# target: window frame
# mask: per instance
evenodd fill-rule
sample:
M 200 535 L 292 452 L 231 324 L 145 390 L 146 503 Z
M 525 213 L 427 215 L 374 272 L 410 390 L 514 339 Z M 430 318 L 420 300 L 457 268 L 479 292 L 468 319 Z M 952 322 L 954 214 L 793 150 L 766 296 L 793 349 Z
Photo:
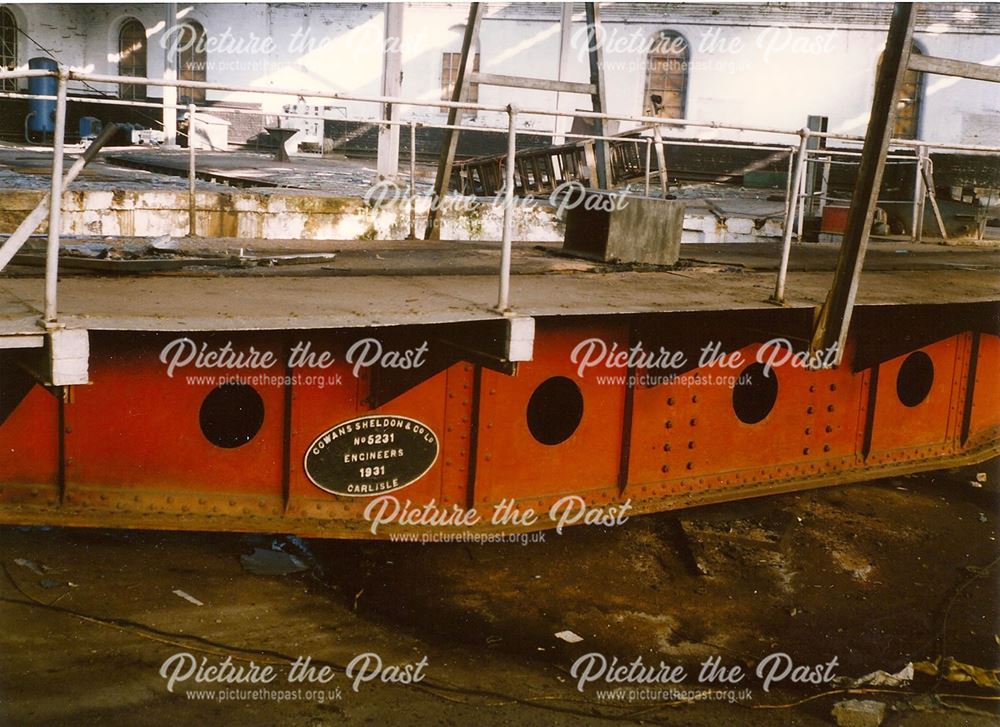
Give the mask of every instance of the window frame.
M 146 28 L 142 22 L 133 17 L 128 17 L 120 24 L 117 37 L 118 45 L 118 76 L 148 77 L 148 40 Z M 139 84 L 129 84 L 121 83 L 119 87 L 119 98 L 133 100 L 145 100 L 147 96 L 147 86 Z M 134 44 L 129 48 L 125 48 L 126 32 L 137 28 L 141 31 L 136 38 L 128 38 L 140 41 L 138 47 Z M 133 57 L 141 55 L 141 63 L 137 62 Z
M 185 20 L 181 25 L 182 29 L 179 33 L 193 32 L 194 36 L 193 42 L 188 44 L 185 36 L 180 34 L 176 61 L 177 67 L 177 80 L 182 81 L 207 82 L 207 51 L 204 46 L 207 39 L 207 34 L 203 24 L 196 20 Z M 181 86 L 177 86 L 178 103 L 204 103 L 206 99 L 206 89 Z
M 685 36 L 677 31 L 664 29 L 657 32 L 645 60 L 644 94 L 641 107 L 644 115 L 666 118 L 686 118 L 690 80 L 691 45 Z M 682 45 L 680 58 L 681 70 L 680 74 L 681 80 L 679 88 L 667 85 L 663 87 L 653 86 L 654 74 L 662 72 L 653 63 L 662 59 L 668 63 L 675 62 L 678 56 L 661 50 L 665 41 L 668 47 L 673 46 L 679 41 Z M 659 90 L 661 96 L 666 93 L 678 93 L 679 103 L 663 103 L 658 113 L 653 106 L 651 96 Z M 679 115 L 666 115 L 663 110 L 676 108 Z M 671 79 L 671 71 L 668 67 L 663 72 L 665 80 Z
M 451 101 L 453 94 L 454 86 L 461 60 L 461 51 L 455 52 L 444 51 L 442 55 L 441 68 L 441 86 L 442 100 Z M 466 97 L 461 100 L 472 103 L 478 103 L 479 93 L 479 83 L 470 83 L 467 90 Z M 480 55 L 478 51 L 474 53 L 472 72 L 480 72 Z
M 18 35 L 20 31 L 17 17 L 9 7 L 0 7 L 0 69 L 7 70 L 15 70 L 19 64 L 20 45 Z M 0 91 L 7 92 L 18 92 L 18 79 L 3 79 L 0 83 Z

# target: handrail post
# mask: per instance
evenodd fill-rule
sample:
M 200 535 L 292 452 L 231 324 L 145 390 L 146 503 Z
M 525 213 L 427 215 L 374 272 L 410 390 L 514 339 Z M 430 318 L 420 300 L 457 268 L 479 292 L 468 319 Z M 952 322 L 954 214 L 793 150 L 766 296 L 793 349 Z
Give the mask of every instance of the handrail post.
M 653 131 L 655 141 L 658 167 L 658 176 L 660 181 L 661 193 L 661 197 L 665 199 L 667 197 L 669 184 L 666 166 L 665 152 L 664 152 L 662 136 L 659 124 L 654 124 Z
M 409 225 L 409 239 L 416 239 L 416 189 L 415 185 L 416 163 L 416 123 L 412 118 L 409 124 L 410 139 L 409 172 L 410 180 L 409 189 L 410 196 Z
M 650 197 L 651 187 L 651 171 L 650 167 L 651 163 L 652 138 L 647 136 L 645 154 L 645 185 L 644 194 L 646 197 Z
M 191 102 L 188 106 L 188 134 L 189 184 L 189 237 L 196 237 L 196 162 L 195 139 L 195 120 L 196 106 Z
M 789 218 L 791 202 L 792 179 L 794 175 L 794 162 L 797 150 L 797 147 L 789 147 L 786 177 L 784 220 L 785 225 L 789 224 Z
M 64 142 L 65 136 L 68 71 L 67 66 L 59 65 L 58 72 L 55 126 L 53 141 L 53 157 L 46 256 L 44 321 L 47 328 L 55 327 L 57 322 L 57 291 L 62 197 Z
M 922 242 L 922 235 L 925 194 L 923 184 L 923 171 L 924 159 L 926 152 L 926 147 L 922 145 L 917 147 L 915 157 L 915 179 L 914 183 L 911 240 L 914 242 Z
M 829 193 L 829 183 L 832 161 L 832 156 L 824 156 L 820 182 L 820 195 L 817 207 L 819 217 L 822 218 L 826 206 Z
M 508 116 L 508 142 L 505 175 L 505 189 L 499 289 L 499 294 L 497 308 L 499 312 L 504 313 L 509 311 L 510 272 L 512 251 L 512 237 L 514 194 L 514 177 L 516 157 L 516 132 L 515 128 L 517 113 L 517 108 L 513 105 L 509 105 L 507 110 Z
M 804 223 L 804 219 L 806 215 L 806 200 L 809 199 L 811 205 L 812 195 L 812 190 L 807 190 L 807 175 L 805 172 L 810 162 L 809 153 L 809 148 L 805 149 L 802 161 L 803 172 L 800 176 L 800 187 L 797 201 L 798 213 L 796 219 L 796 241 L 801 242 L 803 237 Z
M 786 216 L 784 226 L 781 259 L 775 289 L 770 302 L 784 305 L 785 287 L 793 226 L 793 219 L 797 206 L 797 198 L 799 194 L 803 176 L 807 143 L 810 135 L 809 130 L 803 128 L 800 132 L 800 141 L 796 156 L 793 178 L 789 188 L 789 194 L 793 194 L 797 197 L 788 197 L 786 208 Z

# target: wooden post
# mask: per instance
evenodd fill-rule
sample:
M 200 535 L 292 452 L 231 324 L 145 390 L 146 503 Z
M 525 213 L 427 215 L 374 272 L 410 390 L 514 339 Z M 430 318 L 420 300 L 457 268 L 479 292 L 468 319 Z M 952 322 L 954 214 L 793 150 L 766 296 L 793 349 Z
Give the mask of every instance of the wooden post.
M 382 96 L 399 97 L 401 91 L 402 69 L 402 57 L 401 48 L 404 4 L 400 3 L 385 3 L 383 68 L 381 87 Z M 379 125 L 377 152 L 377 173 L 379 178 L 392 178 L 398 175 L 400 125 L 394 124 Z M 384 104 L 382 108 L 382 120 L 396 122 L 399 118 L 399 105 Z
M 811 351 L 816 354 L 837 345 L 836 362 L 841 360 L 852 313 L 883 174 L 885 161 L 896 117 L 896 108 L 903 79 L 909 64 L 915 15 L 914 4 L 900 1 L 894 5 L 885 51 L 876 78 L 876 85 L 870 118 L 859 166 L 857 182 L 852 197 L 834 281 L 826 300 L 819 310 L 811 343 Z
M 448 191 L 459 135 L 458 129 L 449 128 L 445 130 L 424 237 L 426 240 L 440 239 L 439 208 Z M 465 30 L 459 66 L 451 101 L 459 102 L 465 99 L 469 75 L 472 69 L 470 53 L 478 36 L 480 22 L 482 17 L 482 3 L 475 2 L 470 5 L 469 15 Z M 451 107 L 448 112 L 447 127 L 454 127 L 461 123 L 462 111 Z
M 571 50 L 573 2 L 566 2 L 561 5 L 560 36 L 560 45 L 557 80 L 564 81 L 569 74 L 569 63 Z M 569 131 L 572 121 L 571 117 L 556 116 L 554 122 L 554 129 L 553 144 L 559 145 L 565 143 L 565 133 Z M 556 92 L 556 109 L 561 111 L 566 98 L 572 99 L 571 95 L 560 92 Z
M 187 135 L 189 168 L 188 172 L 189 180 L 188 200 L 189 204 L 189 226 L 188 237 L 196 237 L 197 228 L 196 221 L 197 210 L 196 199 L 196 143 L 195 139 L 196 107 L 194 103 L 188 103 L 188 131 Z
M 408 239 L 416 239 L 416 183 L 415 179 L 416 173 L 416 122 L 411 120 L 409 124 L 410 153 L 409 158 L 409 194 L 410 198 L 409 211 L 409 232 Z
M 162 88 L 162 113 L 164 136 L 164 147 L 177 147 L 177 112 L 178 90 L 176 86 L 167 85 Z M 178 77 L 178 60 L 177 55 L 173 50 L 174 42 L 164 44 L 164 70 L 163 77 L 165 81 L 176 81 Z M 161 38 L 176 38 L 177 27 L 177 2 L 167 2 L 165 6 L 165 26 Z
M 607 109 L 603 77 L 603 36 L 601 28 L 599 8 L 596 3 L 588 1 L 585 5 L 586 11 L 587 36 L 590 73 L 590 83 L 593 87 L 592 100 L 592 111 L 599 113 L 605 113 Z M 610 160 L 607 153 L 607 142 L 597 138 L 594 148 L 597 176 L 597 188 L 608 189 L 610 177 Z M 603 119 L 595 119 L 595 136 L 605 136 L 605 123 Z

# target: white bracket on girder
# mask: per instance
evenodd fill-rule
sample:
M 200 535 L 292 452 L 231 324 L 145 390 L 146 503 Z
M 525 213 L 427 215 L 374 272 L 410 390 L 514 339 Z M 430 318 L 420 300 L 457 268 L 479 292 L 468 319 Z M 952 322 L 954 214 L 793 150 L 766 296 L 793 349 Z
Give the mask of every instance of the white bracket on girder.
M 55 329 L 48 333 L 48 362 L 49 384 L 56 386 L 84 384 L 89 383 L 89 332 L 83 329 Z

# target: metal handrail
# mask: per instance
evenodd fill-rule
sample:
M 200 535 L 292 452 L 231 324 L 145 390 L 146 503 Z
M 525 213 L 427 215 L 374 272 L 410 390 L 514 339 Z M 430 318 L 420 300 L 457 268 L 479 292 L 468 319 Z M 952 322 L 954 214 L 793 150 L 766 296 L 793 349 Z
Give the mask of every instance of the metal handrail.
M 91 83 L 122 84 L 201 89 L 325 99 L 429 108 L 453 108 L 507 114 L 508 107 L 469 102 L 455 102 L 443 100 L 424 100 L 390 96 L 331 92 L 281 87 L 259 87 L 236 84 L 87 73 L 69 69 L 69 80 Z M 796 130 L 669 118 L 622 114 L 603 113 L 588 111 L 518 107 L 518 116 L 535 115 L 541 116 L 625 121 L 648 125 L 705 128 L 791 136 L 798 136 L 800 132 Z M 915 147 L 926 145 L 934 148 L 967 151 L 1000 152 L 1000 146 L 959 144 L 947 142 L 932 142 L 907 139 L 891 139 L 894 146 Z M 0 71 L 0 80 L 30 77 L 57 77 L 58 71 L 42 70 Z M 845 141 L 863 142 L 865 137 L 831 132 L 811 131 L 812 136 Z
M 651 128 L 654 137 L 639 137 L 634 141 L 646 144 L 646 189 L 648 194 L 650 173 L 650 148 L 656 143 L 659 157 L 662 148 L 661 127 L 717 129 L 798 137 L 796 147 L 762 147 L 789 153 L 789 178 L 787 183 L 781 260 L 772 301 L 784 303 L 784 292 L 792 233 L 792 221 L 804 199 L 801 189 L 809 153 L 816 153 L 806 148 L 809 137 L 863 143 L 864 137 L 803 129 L 795 131 L 764 127 L 573 110 L 522 108 L 511 105 L 499 106 L 478 103 L 411 99 L 389 96 L 323 92 L 305 89 L 255 87 L 233 84 L 86 73 L 59 66 L 58 70 L 24 70 L 0 71 L 0 80 L 45 77 L 58 78 L 56 101 L 56 131 L 53 141 L 53 165 L 46 264 L 46 280 L 44 321 L 47 328 L 57 327 L 57 282 L 59 235 L 62 189 L 62 163 L 65 141 L 65 114 L 67 102 L 87 102 L 178 110 L 187 110 L 193 123 L 197 110 L 194 104 L 187 105 L 95 97 L 67 97 L 68 82 L 125 84 L 227 91 L 429 108 L 495 112 L 508 115 L 507 129 L 479 126 L 461 128 L 508 134 L 503 228 L 497 311 L 505 315 L 510 313 L 510 269 L 512 246 L 513 187 L 517 134 L 549 136 L 553 133 L 515 129 L 518 116 L 564 117 L 628 122 Z M 918 167 L 930 148 L 982 153 L 999 153 L 1000 147 L 892 139 L 891 145 L 915 148 Z M 357 119 L 374 125 L 409 126 L 412 138 L 417 125 L 427 128 L 452 128 L 423 120 Z M 195 152 L 192 144 L 189 153 L 190 234 L 195 235 Z M 411 144 L 411 229 L 415 212 L 415 186 L 412 176 L 415 165 L 415 144 Z M 619 140 L 623 137 L 564 134 L 562 136 L 593 140 Z M 724 146 L 757 148 L 761 145 L 737 141 Z M 270 115 L 291 118 L 318 118 L 299 114 L 278 113 Z M 670 141 L 679 144 L 699 144 L 698 138 Z M 34 96 L 4 92 L 0 96 L 25 98 Z M 846 150 L 825 150 L 826 154 L 851 154 Z M 914 197 L 919 193 L 920 177 L 918 172 Z M 258 113 L 244 109 L 231 109 L 237 113 Z M 661 185 L 666 189 L 661 170 Z

